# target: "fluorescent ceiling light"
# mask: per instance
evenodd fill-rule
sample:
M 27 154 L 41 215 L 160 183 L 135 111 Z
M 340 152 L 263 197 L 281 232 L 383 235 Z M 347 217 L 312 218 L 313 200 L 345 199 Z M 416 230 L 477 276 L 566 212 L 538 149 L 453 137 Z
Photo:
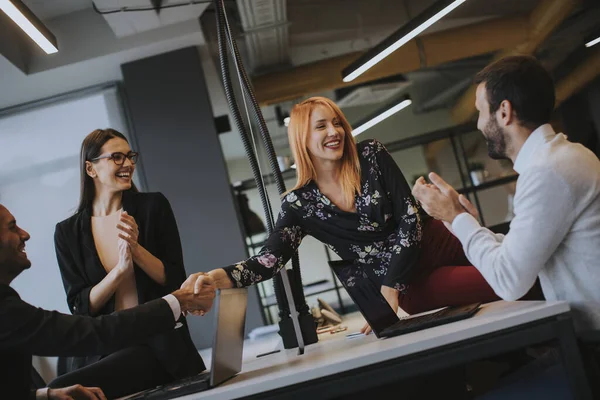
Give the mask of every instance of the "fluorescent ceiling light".
M 48 54 L 52 54 L 58 52 L 56 40 L 54 36 L 20 0 L 0 0 L 0 9 L 20 27 L 34 42 Z
M 431 26 L 436 22 L 465 2 L 467 0 L 459 0 L 447 1 L 438 1 L 414 19 L 410 21 L 389 37 L 369 51 L 343 71 L 343 81 L 348 82 L 352 81 L 395 51 Z
M 404 100 L 392 107 L 374 117 L 370 119 L 366 122 L 362 124 L 357 128 L 352 131 L 352 135 L 356 136 L 361 133 L 370 128 L 389 117 L 409 106 L 413 102 L 409 99 L 404 99 Z
M 595 38 L 597 39 L 592 40 L 585 44 L 585 46 L 589 48 L 590 47 L 594 46 L 596 44 L 600 43 L 600 37 Z

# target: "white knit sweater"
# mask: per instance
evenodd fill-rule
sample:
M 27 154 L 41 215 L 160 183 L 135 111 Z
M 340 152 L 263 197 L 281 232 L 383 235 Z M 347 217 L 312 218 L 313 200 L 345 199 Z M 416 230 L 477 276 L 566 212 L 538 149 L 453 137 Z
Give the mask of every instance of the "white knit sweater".
M 524 295 L 531 287 L 539 275 L 542 290 L 547 300 L 564 300 L 570 302 L 577 330 L 600 328 L 600 162 L 594 154 L 582 145 L 569 142 L 565 135 L 555 133 L 550 125 L 539 126 L 529 137 L 518 154 L 514 167 L 519 174 L 514 201 L 514 215 L 507 235 L 498 235 L 483 227 L 471 215 L 464 213 L 455 218 L 452 225 L 454 233 L 462 243 L 467 257 L 480 272 L 498 295 L 505 300 L 515 300 Z

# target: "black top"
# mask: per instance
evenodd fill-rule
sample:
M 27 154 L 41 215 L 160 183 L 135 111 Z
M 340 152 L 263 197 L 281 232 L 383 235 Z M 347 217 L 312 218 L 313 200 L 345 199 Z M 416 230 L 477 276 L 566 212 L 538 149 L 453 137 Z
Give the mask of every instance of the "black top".
M 176 221 L 169 202 L 162 193 L 137 193 L 127 190 L 123 195 L 123 209 L 136 219 L 139 229 L 138 243 L 162 261 L 165 268 L 166 284 L 163 286 L 156 282 L 139 267 L 134 265 L 136 284 L 139 304 L 164 296 L 178 289 L 186 278 L 181 244 Z M 99 283 L 107 274 L 98 256 L 91 228 L 91 210 L 85 210 L 57 224 L 55 234 L 56 253 L 70 309 L 73 314 L 90 315 L 89 296 L 92 287 Z M 205 366 L 191 339 L 185 318 L 180 319 L 184 326 L 179 329 L 156 337 L 147 341 L 167 371 L 177 378 L 192 375 L 205 370 Z M 70 371 L 97 361 L 100 357 L 88 357 L 84 359 L 74 359 Z M 98 313 L 105 315 L 115 311 L 114 295 Z
M 376 282 L 404 291 L 410 282 L 418 257 L 423 219 L 428 217 L 413 198 L 411 190 L 398 166 L 382 144 L 374 139 L 357 144 L 361 170 L 361 194 L 355 196 L 356 213 L 344 211 L 335 206 L 318 188 L 314 181 L 291 192 L 283 199 L 281 210 L 274 230 L 259 254 L 245 261 L 224 268 L 232 281 L 237 287 L 247 286 L 273 277 L 287 262 L 299 246 L 304 236 L 310 235 L 327 245 L 343 259 L 354 261 L 357 268 L 362 270 Z
M 152 335 L 165 332 L 172 332 L 175 324 L 172 311 L 165 300 L 156 300 L 132 309 L 97 318 L 67 315 L 54 311 L 47 311 L 33 306 L 21 300 L 17 292 L 7 285 L 0 284 L 0 397 L 4 399 L 24 399 L 33 397 L 31 377 L 32 365 L 32 355 L 47 356 L 77 356 L 109 353 L 141 341 Z

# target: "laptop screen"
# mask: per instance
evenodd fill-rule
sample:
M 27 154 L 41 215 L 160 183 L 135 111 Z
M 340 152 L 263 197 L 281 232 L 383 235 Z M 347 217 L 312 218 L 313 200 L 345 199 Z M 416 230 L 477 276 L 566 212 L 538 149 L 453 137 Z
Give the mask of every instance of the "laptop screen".
M 247 289 L 233 288 L 235 289 L 222 289 L 218 291 L 216 306 L 215 321 L 216 325 L 215 334 L 213 340 L 211 371 L 211 378 L 210 385 L 215 386 L 232 377 L 241 371 L 242 364 L 243 348 L 247 302 Z
M 363 270 L 361 266 L 356 264 L 351 261 L 342 260 L 329 262 L 330 266 L 350 296 L 353 301 L 357 306 L 365 319 L 369 324 L 377 337 L 380 337 L 380 333 L 385 329 L 397 322 L 399 319 L 380 292 L 380 287 L 374 282 L 369 277 Z

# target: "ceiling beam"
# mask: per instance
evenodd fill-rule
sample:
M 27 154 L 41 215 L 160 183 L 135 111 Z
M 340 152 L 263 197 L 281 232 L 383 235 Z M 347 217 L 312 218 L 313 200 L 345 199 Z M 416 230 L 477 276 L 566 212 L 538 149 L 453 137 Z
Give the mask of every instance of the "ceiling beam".
M 514 46 L 505 46 L 503 51 L 496 55 L 492 61 L 493 62 L 506 56 L 519 54 L 524 55 L 532 55 L 544 40 L 569 16 L 579 3 L 579 0 L 541 0 L 534 10 L 532 11 L 526 24 L 529 28 L 528 33 L 525 40 Z M 474 118 L 476 111 L 474 103 L 475 99 L 476 85 L 471 85 L 457 101 L 451 111 L 452 119 L 458 124 L 464 123 Z
M 592 48 L 590 50 L 591 54 L 583 62 L 573 69 L 569 74 L 556 84 L 556 100 L 555 107 L 557 107 L 564 101 L 581 90 L 590 82 L 600 75 L 600 48 Z
M 253 83 L 256 96 L 261 105 L 275 104 L 284 101 L 297 99 L 314 93 L 357 84 L 442 64 L 448 62 L 493 52 L 522 43 L 527 40 L 529 18 L 525 15 L 520 15 L 489 20 L 484 22 L 424 35 L 409 42 L 361 76 L 350 83 L 343 83 L 341 70 L 364 53 L 356 52 L 300 66 L 287 70 L 255 77 Z

